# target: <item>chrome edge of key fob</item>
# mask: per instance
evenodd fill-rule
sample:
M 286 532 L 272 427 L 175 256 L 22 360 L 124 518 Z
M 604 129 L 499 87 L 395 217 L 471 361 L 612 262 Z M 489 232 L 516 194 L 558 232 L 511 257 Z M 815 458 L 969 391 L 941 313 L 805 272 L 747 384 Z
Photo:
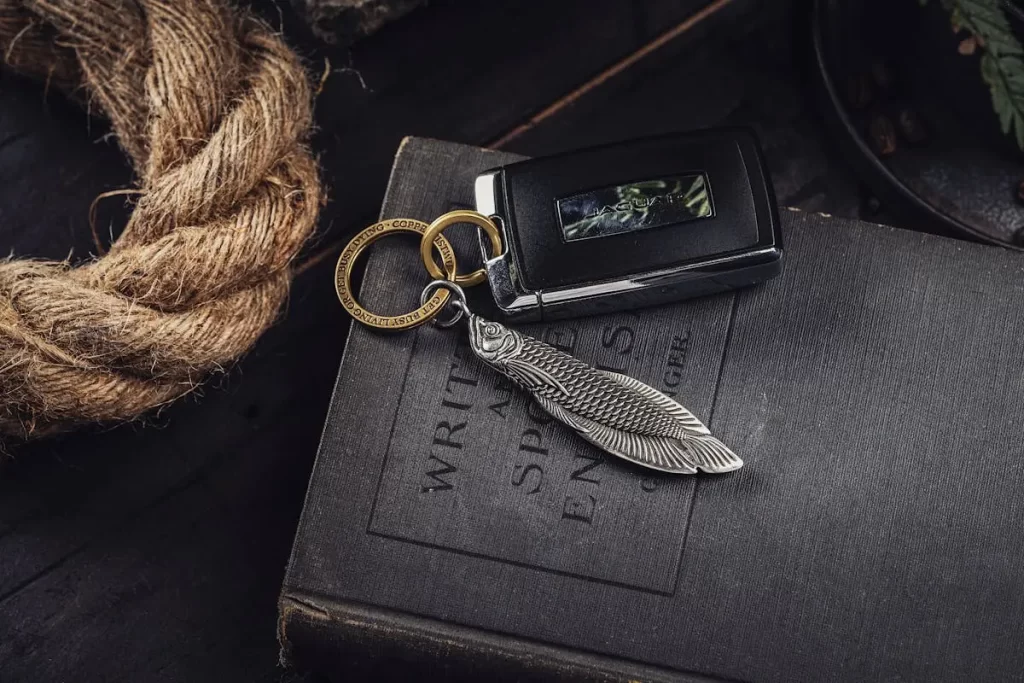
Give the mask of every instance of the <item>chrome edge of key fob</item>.
M 476 210 L 495 219 L 503 233 L 504 254 L 489 259 L 489 242 L 481 235 L 481 250 L 494 300 L 504 317 L 521 320 L 549 320 L 643 307 L 736 289 L 761 282 L 778 274 L 782 267 L 782 240 L 774 197 L 757 138 L 747 129 L 717 129 L 631 141 L 515 163 L 482 173 L 474 183 Z

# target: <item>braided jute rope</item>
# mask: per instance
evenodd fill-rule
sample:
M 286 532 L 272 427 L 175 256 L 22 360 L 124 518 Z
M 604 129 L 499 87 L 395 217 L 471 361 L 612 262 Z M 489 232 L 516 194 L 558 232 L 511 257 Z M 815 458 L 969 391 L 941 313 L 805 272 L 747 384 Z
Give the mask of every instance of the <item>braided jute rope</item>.
M 7 67 L 45 80 L 107 116 L 138 177 L 138 199 L 126 227 L 106 255 L 73 268 L 64 262 L 17 259 L 0 260 L 0 435 L 32 436 L 87 422 L 128 420 L 191 391 L 207 373 L 219 370 L 245 352 L 276 317 L 289 289 L 291 263 L 315 225 L 321 198 L 317 167 L 305 143 L 311 127 L 311 92 L 300 61 L 268 27 L 227 7 L 221 0 L 0 0 L 0 51 Z

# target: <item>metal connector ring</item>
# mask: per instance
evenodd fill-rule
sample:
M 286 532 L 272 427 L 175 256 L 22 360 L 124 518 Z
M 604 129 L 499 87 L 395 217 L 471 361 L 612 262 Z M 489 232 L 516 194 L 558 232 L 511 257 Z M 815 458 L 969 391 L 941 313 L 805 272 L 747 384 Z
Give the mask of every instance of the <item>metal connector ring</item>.
M 440 316 L 440 311 L 434 315 L 433 321 L 436 326 L 443 328 L 450 328 L 459 322 L 462 318 L 470 313 L 466 300 L 466 296 L 463 288 L 451 280 L 441 279 L 429 282 L 420 295 L 421 304 L 425 303 L 430 297 L 435 296 L 440 290 L 450 294 L 449 306 L 455 309 L 449 318 L 443 320 Z

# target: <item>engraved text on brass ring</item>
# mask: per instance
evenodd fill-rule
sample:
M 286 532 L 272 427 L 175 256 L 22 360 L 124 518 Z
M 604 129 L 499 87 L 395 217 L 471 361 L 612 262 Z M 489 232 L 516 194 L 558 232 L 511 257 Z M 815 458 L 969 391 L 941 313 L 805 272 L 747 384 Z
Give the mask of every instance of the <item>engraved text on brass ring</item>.
M 381 238 L 399 232 L 410 233 L 422 236 L 429 227 L 426 223 L 414 219 L 398 218 L 381 221 L 368 227 L 356 235 L 346 246 L 339 257 L 335 273 L 336 290 L 342 306 L 358 321 L 371 327 L 388 330 L 404 330 L 413 328 L 432 320 L 444 307 L 451 296 L 448 290 L 438 289 L 416 310 L 397 316 L 383 316 L 371 312 L 361 306 L 353 293 L 351 282 L 353 269 L 358 258 L 366 248 Z M 456 257 L 451 244 L 438 233 L 430 243 L 439 250 L 446 273 L 439 272 L 438 278 L 455 279 L 457 270 Z

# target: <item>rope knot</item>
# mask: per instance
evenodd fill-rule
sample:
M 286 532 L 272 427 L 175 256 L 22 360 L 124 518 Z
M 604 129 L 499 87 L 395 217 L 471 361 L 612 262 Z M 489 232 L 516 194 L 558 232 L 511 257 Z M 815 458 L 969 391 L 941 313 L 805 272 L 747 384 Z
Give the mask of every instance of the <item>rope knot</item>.
M 314 228 L 321 200 L 317 166 L 306 144 L 312 122 L 310 89 L 301 63 L 276 34 L 251 17 L 239 17 L 219 0 L 0 0 L 0 53 L 8 67 L 45 79 L 74 97 L 84 94 L 107 116 L 138 177 L 137 202 L 128 223 L 107 254 L 72 269 L 68 264 L 16 259 L 0 260 L 0 434 L 30 436 L 86 422 L 128 420 L 191 391 L 206 374 L 220 370 L 242 355 L 274 321 L 288 292 L 290 265 Z

